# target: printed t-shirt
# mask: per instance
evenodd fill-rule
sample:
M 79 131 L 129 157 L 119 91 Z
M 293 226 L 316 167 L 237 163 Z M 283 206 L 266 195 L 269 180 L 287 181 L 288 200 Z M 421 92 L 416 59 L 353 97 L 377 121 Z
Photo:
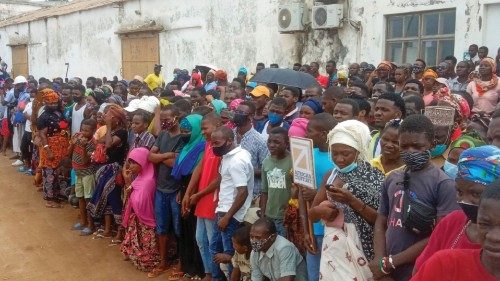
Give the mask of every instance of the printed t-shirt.
M 290 172 L 293 168 L 291 156 L 289 153 L 284 159 L 278 159 L 272 156 L 267 157 L 263 162 L 262 169 L 262 192 L 268 193 L 268 197 L 266 207 L 266 216 L 275 219 L 284 219 L 284 213 L 291 195 L 291 190 L 292 176 Z

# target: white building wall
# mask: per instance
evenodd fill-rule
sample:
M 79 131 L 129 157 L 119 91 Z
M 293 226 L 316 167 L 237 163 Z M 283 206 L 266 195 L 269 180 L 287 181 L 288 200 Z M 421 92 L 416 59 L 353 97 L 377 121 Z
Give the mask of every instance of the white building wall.
M 385 15 L 430 10 L 456 8 L 455 55 L 459 59 L 471 43 L 481 44 L 485 36 L 480 23 L 484 23 L 484 4 L 499 3 L 500 0 L 359 0 L 350 0 L 350 20 L 361 22 L 361 30 L 357 31 L 348 24 L 339 30 L 309 30 L 304 33 L 282 34 L 278 32 L 277 11 L 280 0 L 235 0 L 231 1 L 221 0 L 206 1 L 202 0 L 181 1 L 169 0 L 132 0 L 122 6 L 112 5 L 53 18 L 0 28 L 0 56 L 10 64 L 11 51 L 7 44 L 29 43 L 29 71 L 36 77 L 44 76 L 50 78 L 65 75 L 65 62 L 70 63 L 68 76 L 86 77 L 91 75 L 111 77 L 120 73 L 121 65 L 121 40 L 115 32 L 120 29 L 140 25 L 152 21 L 166 28 L 160 35 L 160 58 L 167 79 L 171 79 L 171 72 L 174 67 L 190 69 L 197 63 L 213 64 L 228 71 L 229 76 L 234 76 L 240 66 L 246 66 L 253 70 L 257 62 L 277 63 L 282 67 L 291 67 L 294 62 L 308 63 L 312 61 L 325 62 L 330 59 L 336 60 L 339 64 L 360 61 L 378 62 L 384 58 L 385 42 Z M 312 6 L 312 0 L 306 0 L 307 5 Z

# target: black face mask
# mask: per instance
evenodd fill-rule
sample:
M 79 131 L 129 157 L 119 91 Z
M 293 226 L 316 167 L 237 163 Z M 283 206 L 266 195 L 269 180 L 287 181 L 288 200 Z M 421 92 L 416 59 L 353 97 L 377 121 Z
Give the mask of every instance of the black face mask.
M 473 223 L 476 223 L 477 221 L 478 210 L 479 206 L 477 205 L 472 204 L 464 202 L 458 202 L 459 205 L 462 209 L 466 215 L 468 219 L 469 220 Z
M 234 124 L 239 127 L 246 125 L 249 119 L 248 120 L 248 115 L 240 113 L 234 113 L 233 120 Z
M 229 152 L 229 147 L 230 147 L 227 143 L 227 141 L 226 140 L 225 144 L 219 147 L 212 147 L 213 152 L 215 156 L 221 157 Z

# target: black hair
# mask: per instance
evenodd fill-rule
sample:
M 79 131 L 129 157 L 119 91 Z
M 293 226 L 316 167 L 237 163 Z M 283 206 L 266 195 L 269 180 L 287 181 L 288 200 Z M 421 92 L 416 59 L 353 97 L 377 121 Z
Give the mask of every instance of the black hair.
M 265 64 L 261 62 L 260 62 L 256 64 L 258 65 L 256 66 L 261 66 L 265 67 Z
M 337 125 L 338 121 L 332 116 L 334 115 L 325 112 L 314 115 L 311 119 L 310 119 L 308 124 L 314 123 L 316 127 L 318 127 L 321 131 L 325 131 L 328 132 L 334 128 Z
M 287 103 L 285 99 L 281 97 L 276 97 L 271 101 L 271 105 L 275 105 L 281 107 L 283 107 L 285 110 L 287 107 Z
M 364 94 L 368 97 L 370 96 L 370 92 L 368 88 L 365 83 L 360 82 L 356 81 L 356 82 L 351 83 L 351 87 L 356 87 L 360 88 L 363 93 L 364 91 Z
M 61 90 L 67 90 L 65 89 L 71 90 L 74 88 L 70 85 L 66 83 L 65 83 L 61 85 Z
M 180 88 L 182 86 L 180 82 L 181 81 L 175 80 L 174 80 L 170 82 L 170 85 L 175 85 L 179 87 Z
M 213 108 L 210 107 L 206 105 L 202 105 L 204 106 L 199 106 L 193 109 L 192 113 L 195 114 L 195 113 L 200 115 L 203 116 L 204 116 L 212 112 L 213 112 Z
M 289 86 L 285 87 L 282 91 L 287 90 L 291 92 L 293 96 L 299 98 L 301 94 L 300 90 L 299 89 L 295 87 L 290 87 Z
M 279 68 L 279 65 L 276 63 L 271 63 L 270 66 L 271 68 L 276 67 L 274 68 Z
M 319 85 L 314 85 L 307 88 L 308 89 L 316 89 L 321 97 L 322 93 L 323 95 L 323 88 Z
M 406 86 L 406 84 L 408 84 L 413 83 L 418 85 L 419 86 L 419 90 L 420 94 L 423 94 L 424 90 L 423 83 L 416 79 L 410 79 L 405 82 L 404 86 Z
M 425 61 L 425 60 L 419 58 L 414 61 L 417 61 L 424 63 L 423 64 L 423 68 L 425 69 L 427 65 Z
M 477 49 L 482 49 L 486 51 L 487 54 L 489 50 L 488 47 L 484 46 L 482 46 Z
M 384 81 L 380 81 L 378 82 L 373 86 L 383 84 L 386 86 L 386 93 L 394 93 L 395 90 L 391 83 Z
M 207 91 L 207 95 L 211 95 L 214 99 L 220 99 L 220 92 L 214 89 L 210 89 L 212 90 Z
M 415 114 L 409 116 L 405 118 L 401 124 L 399 129 L 399 133 L 425 133 L 426 137 L 429 142 L 433 143 L 435 134 L 435 129 L 433 124 L 430 119 L 425 116 L 421 114 Z
M 276 225 L 275 225 L 274 221 L 267 217 L 262 217 L 255 221 L 252 227 L 257 227 L 262 226 L 266 228 L 268 232 L 268 233 L 273 234 L 277 233 Z
M 401 125 L 402 120 L 400 119 L 393 119 L 386 123 L 384 128 L 381 131 L 380 136 L 382 136 L 385 132 L 387 129 L 392 128 L 398 130 L 400 130 L 399 129 Z
M 314 61 L 315 62 L 311 62 L 310 65 L 311 67 L 314 63 L 317 67 L 319 67 L 319 63 Z
M 468 104 L 470 109 L 472 109 L 474 105 L 474 101 L 472 97 L 468 92 L 464 91 L 452 91 L 452 94 L 456 94 L 459 95 L 466 100 Z
M 180 96 L 172 96 L 174 97 L 170 97 L 167 99 L 171 102 L 170 103 L 174 104 L 176 102 L 180 100 L 183 100 L 184 98 Z
M 331 87 L 330 87 L 323 92 L 323 98 L 340 100 L 341 99 L 346 97 L 346 95 L 343 87 L 333 86 Z
M 277 84 L 275 83 L 267 83 L 266 85 L 269 89 L 273 90 L 274 94 L 275 93 L 277 92 L 279 88 Z
M 151 113 L 148 112 L 142 109 L 137 109 L 133 114 L 133 116 L 139 116 L 142 120 L 145 123 L 149 125 L 152 119 Z
M 97 121 L 95 119 L 91 118 L 87 118 L 82 121 L 81 125 L 85 125 L 90 126 L 94 131 L 97 127 Z
M 244 89 L 246 85 L 245 81 L 243 79 L 236 77 L 231 80 L 234 82 L 238 82 L 240 85 L 242 89 Z
M 176 101 L 174 104 L 180 111 L 185 112 L 189 114 L 192 110 L 192 106 L 190 102 L 184 99 L 183 99 Z
M 131 82 L 130 80 L 129 87 L 133 85 L 142 86 L 143 83 L 139 80 L 135 79 L 134 78 Z
M 491 119 L 495 119 L 500 117 L 500 109 L 496 109 L 493 113 L 491 117 Z
M 500 200 L 500 179 L 496 179 L 494 182 L 485 187 L 485 188 L 482 193 L 480 201 L 480 205 L 482 201 L 487 199 Z
M 217 126 L 217 127 L 222 124 L 222 121 L 221 116 L 214 112 L 211 112 L 203 116 L 202 121 L 206 121 L 207 119 L 211 123 Z
M 178 116 L 180 115 L 180 111 L 178 107 L 176 105 L 172 104 L 169 104 L 165 106 L 162 109 L 162 111 L 170 111 L 172 112 L 174 116 Z
M 339 104 L 346 104 L 351 106 L 352 108 L 352 115 L 355 117 L 359 115 L 359 113 L 360 109 L 357 101 L 353 99 L 349 98 L 343 98 L 336 103 Z
M 205 91 L 204 87 L 197 87 L 193 89 L 192 88 L 191 93 L 193 92 L 197 92 L 201 95 L 199 96 L 205 97 L 206 95 L 206 89 Z
M 406 102 L 404 103 L 414 103 L 415 105 L 415 107 L 418 112 L 422 112 L 422 111 L 425 107 L 425 103 L 422 97 L 421 96 L 413 95 L 409 95 L 405 97 L 402 99 Z
M 444 61 L 448 60 L 452 61 L 453 65 L 456 65 L 457 63 L 457 59 L 456 57 L 452 55 L 449 55 L 445 57 L 444 60 Z
M 274 134 L 282 135 L 285 141 L 285 143 L 288 143 L 289 141 L 288 130 L 282 127 L 276 127 L 270 130 L 269 135 Z
M 83 94 L 85 94 L 86 91 L 85 86 L 78 84 L 77 84 L 72 88 L 75 89 L 82 93 Z
M 87 81 L 90 81 L 88 80 L 92 81 L 92 83 L 96 84 L 97 83 L 97 79 L 95 77 L 91 76 L 87 78 Z
M 364 97 L 354 94 L 349 97 L 354 100 L 358 103 L 358 106 L 360 111 L 364 110 L 365 112 L 365 116 L 369 116 L 369 114 L 371 111 L 371 105 Z
M 394 106 L 395 106 L 401 111 L 403 120 L 406 116 L 406 111 L 404 99 L 399 95 L 394 93 L 386 93 L 379 96 L 378 100 L 385 99 L 383 100 L 388 100 L 394 102 Z
M 336 66 L 336 61 L 332 60 L 328 60 L 330 61 L 327 61 L 327 64 L 331 63 L 331 65 L 332 63 L 335 68 Z
M 240 103 L 239 106 L 243 105 L 248 107 L 250 111 L 250 115 L 254 115 L 256 111 L 256 108 L 253 102 L 248 101 L 244 101 Z
M 160 94 L 160 97 L 174 97 L 175 95 L 175 94 L 171 89 L 165 88 L 167 89 L 163 89 Z
M 476 44 L 471 44 L 469 47 L 469 48 L 472 47 L 478 48 L 478 45 Z
M 213 132 L 216 133 L 220 133 L 227 139 L 235 140 L 234 139 L 235 136 L 233 130 L 225 126 L 220 126 Z
M 249 247 L 251 246 L 250 241 L 250 232 L 251 226 L 244 226 L 237 229 L 235 230 L 232 236 L 232 238 L 240 245 Z
M 301 67 L 302 66 L 301 63 L 294 63 L 293 66 L 296 66 Z

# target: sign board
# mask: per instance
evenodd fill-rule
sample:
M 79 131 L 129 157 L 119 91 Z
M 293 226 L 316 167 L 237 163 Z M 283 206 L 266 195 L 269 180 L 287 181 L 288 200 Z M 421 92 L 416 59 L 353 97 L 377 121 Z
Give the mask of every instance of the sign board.
M 302 185 L 312 189 L 316 189 L 316 183 L 314 169 L 313 145 L 313 141 L 310 139 L 294 137 L 290 137 L 290 147 L 293 164 L 293 177 L 294 183 Z

